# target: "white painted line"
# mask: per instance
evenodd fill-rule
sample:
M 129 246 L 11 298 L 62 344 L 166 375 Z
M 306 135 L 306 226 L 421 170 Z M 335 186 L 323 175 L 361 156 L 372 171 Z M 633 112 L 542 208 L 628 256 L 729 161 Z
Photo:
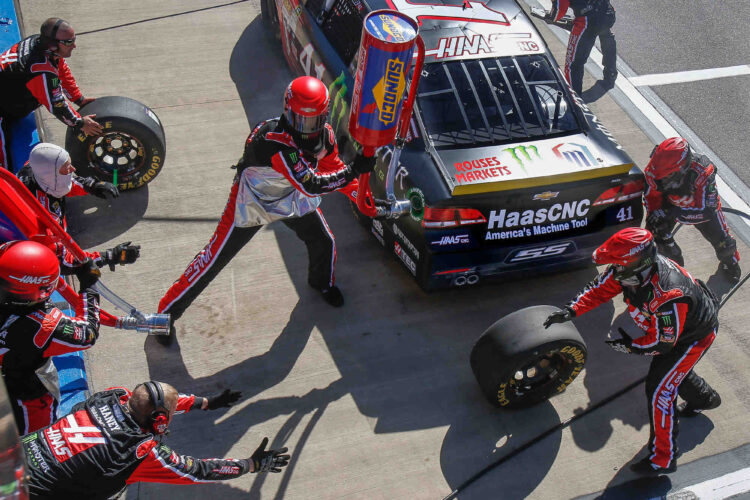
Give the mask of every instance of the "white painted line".
M 736 495 L 750 491 L 750 468 L 746 468 L 726 475 L 693 485 L 668 495 L 668 498 L 693 498 L 685 495 L 692 492 L 699 500 L 720 500 L 729 498 Z
M 740 65 L 736 66 L 686 71 L 645 75 L 633 77 L 629 79 L 630 83 L 636 86 L 652 86 L 669 84 L 690 82 L 743 75 L 750 75 L 750 65 Z
M 629 100 L 633 103 L 665 138 L 674 137 L 680 135 L 677 131 L 651 104 L 637 89 L 628 79 L 622 78 L 617 78 L 616 83 L 617 88 L 624 93 Z M 750 213 L 750 206 L 732 190 L 724 180 L 717 174 L 716 178 L 717 188 L 722 201 L 729 206 L 745 213 Z M 592 50 L 590 58 L 599 68 L 603 70 L 602 59 L 602 54 L 595 46 Z M 740 221 L 750 227 L 750 220 L 743 218 L 739 218 Z

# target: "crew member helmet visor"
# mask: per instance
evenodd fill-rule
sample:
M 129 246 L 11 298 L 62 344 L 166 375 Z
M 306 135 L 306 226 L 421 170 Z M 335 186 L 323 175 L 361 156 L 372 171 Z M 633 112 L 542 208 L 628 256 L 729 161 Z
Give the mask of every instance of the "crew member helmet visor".
M 297 78 L 290 83 L 286 90 L 284 98 L 284 111 L 287 121 L 294 131 L 304 137 L 314 136 L 320 134 L 324 127 L 327 120 L 329 109 L 329 93 L 323 82 L 316 78 L 307 76 Z
M 655 265 L 656 247 L 652 233 L 646 229 L 638 228 L 626 228 L 616 233 L 595 250 L 592 256 L 593 262 L 598 265 L 613 265 L 615 279 L 626 285 L 639 285 L 645 282 Z
M 6 296 L 4 300 L 8 302 L 26 304 L 36 303 L 46 300 L 56 288 L 59 277 L 60 264 L 54 252 L 42 244 L 32 241 L 11 241 L 0 246 L 0 287 Z
M 654 180 L 666 182 L 666 178 L 672 178 L 672 181 L 684 174 L 691 160 L 692 155 L 690 147 L 687 141 L 680 137 L 674 137 L 665 140 L 656 147 L 651 154 L 650 160 L 646 168 L 646 172 L 653 176 Z

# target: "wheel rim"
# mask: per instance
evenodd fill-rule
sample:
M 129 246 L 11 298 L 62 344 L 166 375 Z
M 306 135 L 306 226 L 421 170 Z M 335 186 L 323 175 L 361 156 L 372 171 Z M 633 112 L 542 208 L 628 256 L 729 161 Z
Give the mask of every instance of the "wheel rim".
M 120 178 L 139 170 L 143 163 L 145 156 L 145 149 L 142 143 L 135 137 L 123 132 L 115 131 L 98 136 L 89 147 L 88 156 L 89 163 L 96 170 L 111 176 L 116 168 Z
M 550 352 L 542 355 L 518 368 L 508 384 L 508 394 L 512 398 L 518 398 L 527 397 L 537 391 L 546 392 L 549 385 L 556 384 L 560 373 L 568 363 L 568 359 L 563 355 L 558 352 Z

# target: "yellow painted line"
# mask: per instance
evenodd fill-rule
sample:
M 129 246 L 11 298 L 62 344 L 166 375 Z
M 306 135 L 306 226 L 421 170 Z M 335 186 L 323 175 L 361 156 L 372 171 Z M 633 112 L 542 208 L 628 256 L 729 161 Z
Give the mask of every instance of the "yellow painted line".
M 522 189 L 583 180 L 600 178 L 615 175 L 627 174 L 634 165 L 630 163 L 592 170 L 548 176 L 492 182 L 469 185 L 463 185 L 457 186 L 452 190 L 452 195 L 456 196 Z

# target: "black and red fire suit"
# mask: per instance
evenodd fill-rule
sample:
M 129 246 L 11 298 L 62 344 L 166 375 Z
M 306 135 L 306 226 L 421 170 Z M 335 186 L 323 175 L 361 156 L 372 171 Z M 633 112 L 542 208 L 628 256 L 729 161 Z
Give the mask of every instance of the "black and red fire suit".
M 646 391 L 650 421 L 650 461 L 658 467 L 669 468 L 677 454 L 678 421 L 675 412 L 675 401 L 678 394 L 689 404 L 698 408 L 707 407 L 714 391 L 707 382 L 695 373 L 693 368 L 714 341 L 718 327 L 718 309 L 716 299 L 703 283 L 694 279 L 684 268 L 658 254 L 655 271 L 648 282 L 638 287 L 623 286 L 613 277 L 614 267 L 610 266 L 586 286 L 568 305 L 578 316 L 606 302 L 622 292 L 630 315 L 638 327 L 645 332 L 643 336 L 633 339 L 629 349 L 631 353 L 654 356 L 646 380 Z
M 283 117 L 260 122 L 253 130 L 246 141 L 243 157 L 238 163 L 229 198 L 217 228 L 207 244 L 194 258 L 180 277 L 163 296 L 158 307 L 159 313 L 170 313 L 173 321 L 178 319 L 200 293 L 264 224 L 281 219 L 307 246 L 309 260 L 308 282 L 312 288 L 323 290 L 333 286 L 336 255 L 335 239 L 319 207 L 320 195 L 338 190 L 346 193 L 352 191 L 357 173 L 340 159 L 333 129 L 327 123 L 323 132 L 322 149 L 313 157 L 296 146 L 292 135 L 285 129 Z
M 22 306 L 5 303 L 0 305 L 0 364 L 18 428 L 23 435 L 54 422 L 57 405 L 56 400 L 39 378 L 36 371 L 47 363 L 52 356 L 88 349 L 96 342 L 99 332 L 99 295 L 88 287 L 80 292 L 84 313 L 79 317 L 69 317 L 53 306 L 50 300 L 30 306 Z
M 573 9 L 575 18 L 573 27 L 570 34 L 566 55 L 564 73 L 571 87 L 576 93 L 581 94 L 584 69 L 585 64 L 595 43 L 597 36 L 600 41 L 603 58 L 604 80 L 613 82 L 617 75 L 616 62 L 616 42 L 612 28 L 615 22 L 615 10 L 609 0 L 552 0 L 552 6 L 547 18 L 553 22 L 558 21 L 565 15 L 569 7 Z
M 178 454 L 160 441 L 161 437 L 141 428 L 128 411 L 127 403 L 131 396 L 130 390 L 118 387 L 97 393 L 74 406 L 71 413 L 41 430 L 25 435 L 21 439 L 29 477 L 27 482 L 32 498 L 72 498 L 105 499 L 115 494 L 129 484 L 140 482 L 187 484 L 230 479 L 240 476 L 250 471 L 250 462 L 245 459 L 201 459 Z M 200 406 L 204 398 L 180 394 L 176 413 L 183 413 Z
M 0 55 L 0 166 L 8 168 L 7 146 L 10 142 L 9 138 L 10 124 L 24 117 L 41 105 L 48 109 L 51 113 L 68 126 L 80 126 L 84 122 L 79 113 L 73 109 L 68 99 L 74 102 L 81 102 L 83 96 L 64 58 L 50 56 L 44 48 L 39 35 L 33 35 L 17 43 Z
M 732 236 L 721 208 L 721 202 L 716 185 L 716 169 L 708 158 L 701 154 L 693 154 L 691 163 L 684 176 L 684 180 L 678 190 L 668 192 L 660 191 L 651 169 L 646 169 L 646 190 L 644 196 L 647 217 L 646 228 L 652 232 L 660 252 L 674 260 L 682 266 L 684 262 L 681 250 L 674 242 L 672 232 L 677 222 L 695 226 L 709 243 L 713 246 L 719 262 L 736 265 L 740 259 L 735 240 Z
M 73 174 L 72 188 L 65 197 L 57 198 L 50 195 L 41 188 L 34 179 L 31 168 L 27 162 L 17 175 L 21 181 L 40 203 L 56 220 L 63 230 L 68 231 L 66 215 L 66 198 L 93 194 L 87 186 L 91 186 L 96 180 L 90 178 L 83 178 Z M 81 264 L 63 245 L 59 245 L 56 250 L 61 263 L 61 275 L 72 275 Z M 99 251 L 90 252 L 84 251 L 85 255 L 93 260 L 99 267 L 103 267 L 102 255 Z

